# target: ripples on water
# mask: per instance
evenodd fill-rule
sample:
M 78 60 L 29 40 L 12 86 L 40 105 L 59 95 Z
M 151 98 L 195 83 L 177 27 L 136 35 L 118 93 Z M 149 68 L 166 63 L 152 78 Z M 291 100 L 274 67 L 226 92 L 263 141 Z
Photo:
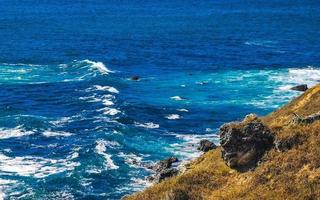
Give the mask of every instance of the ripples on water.
M 244 0 L 218 1 L 201 0 L 197 1 L 113 0 L 72 1 L 68 0 L 50 1 L 1 0 L 0 6 L 0 195 L 8 199 L 119 199 L 124 195 L 141 189 L 149 183 L 143 179 L 149 172 L 139 165 L 174 155 L 187 159 L 200 155 L 195 146 L 202 138 L 210 138 L 218 142 L 217 129 L 223 123 L 240 119 L 251 111 L 263 115 L 286 103 L 300 92 L 290 91 L 290 87 L 302 83 L 311 86 L 320 81 L 319 58 L 319 12 L 320 5 L 318 1 L 248 1 Z M 131 81 L 130 76 L 139 75 L 141 81 Z

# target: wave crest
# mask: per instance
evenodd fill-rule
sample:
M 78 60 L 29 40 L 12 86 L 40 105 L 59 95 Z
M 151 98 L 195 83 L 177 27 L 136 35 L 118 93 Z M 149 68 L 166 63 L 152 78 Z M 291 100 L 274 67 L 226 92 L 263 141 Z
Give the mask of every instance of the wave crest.
M 103 62 L 97 62 L 86 59 L 87 60 L 75 61 L 68 63 L 56 65 L 44 65 L 22 64 L 20 63 L 16 64 L 0 63 L 0 83 L 29 83 L 35 84 L 55 82 L 60 82 L 79 81 L 95 77 L 99 75 L 106 75 L 113 72 L 107 68 Z

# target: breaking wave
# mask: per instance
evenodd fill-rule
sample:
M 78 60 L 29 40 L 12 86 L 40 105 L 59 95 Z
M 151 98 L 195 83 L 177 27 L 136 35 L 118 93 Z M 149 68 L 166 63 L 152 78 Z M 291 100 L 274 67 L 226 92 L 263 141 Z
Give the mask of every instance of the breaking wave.
M 7 83 L 23 83 L 36 84 L 54 82 L 60 82 L 79 81 L 95 77 L 99 75 L 106 75 L 113 72 L 101 62 L 97 62 L 89 60 L 83 60 L 81 61 L 74 61 L 70 63 L 65 64 L 53 65 L 44 65 L 22 64 L 16 64 L 0 63 L 0 84 Z
M 107 141 L 103 140 L 98 140 L 96 143 L 96 148 L 95 146 L 96 151 L 99 155 L 103 156 L 104 160 L 105 158 L 104 165 L 106 169 L 116 169 L 120 168 L 113 162 L 112 157 L 112 156 L 106 153 L 107 151 L 107 147 L 109 143 Z
M 30 135 L 34 134 L 34 132 L 32 131 L 27 131 L 22 128 L 22 126 L 17 126 L 17 127 L 10 129 L 0 128 L 0 139 L 16 138 Z
M 26 176 L 38 178 L 43 178 L 54 174 L 61 173 L 67 171 L 73 171 L 75 167 L 80 166 L 80 163 L 71 160 L 65 159 L 48 159 L 40 157 L 27 156 L 21 157 L 23 156 L 11 157 L 7 156 L 3 154 L 0 154 L 0 175 L 11 175 Z

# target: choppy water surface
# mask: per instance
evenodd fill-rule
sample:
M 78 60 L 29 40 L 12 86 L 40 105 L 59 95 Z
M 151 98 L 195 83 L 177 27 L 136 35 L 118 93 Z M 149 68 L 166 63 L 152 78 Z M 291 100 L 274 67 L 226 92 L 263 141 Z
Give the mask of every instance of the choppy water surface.
M 303 83 L 312 86 L 320 81 L 319 58 L 319 6 L 318 2 L 282 1 L 233 1 L 227 2 L 205 1 L 194 2 L 178 1 L 108 1 L 97 0 L 88 2 L 76 1 L 4 1 L 0 4 L 0 197 L 6 199 L 119 199 L 124 195 L 141 189 L 149 184 L 143 178 L 150 173 L 138 164 L 152 162 L 173 155 L 187 160 L 199 155 L 195 146 L 203 137 L 218 141 L 217 130 L 220 125 L 228 121 L 241 119 L 244 115 L 253 112 L 263 115 L 281 106 L 300 93 L 288 90 L 293 86 Z M 132 75 L 140 75 L 140 81 L 130 81 Z

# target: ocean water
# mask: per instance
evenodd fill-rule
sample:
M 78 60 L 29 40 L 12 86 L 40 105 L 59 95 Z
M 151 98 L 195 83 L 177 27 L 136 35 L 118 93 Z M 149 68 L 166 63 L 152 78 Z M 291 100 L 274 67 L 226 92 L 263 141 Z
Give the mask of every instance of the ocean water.
M 223 123 L 240 119 L 248 113 L 267 114 L 301 93 L 289 90 L 291 86 L 306 83 L 311 87 L 320 81 L 320 2 L 289 0 L 250 1 L 246 0 L 214 1 L 202 0 L 198 1 L 114 0 L 69 1 L 65 0 L 0 0 L 0 199 L 119 199 L 123 196 L 142 189 L 149 184 L 143 178 L 151 173 L 136 163 L 149 163 L 174 155 L 182 159 L 191 159 L 200 154 L 196 149 L 196 145 L 203 137 L 218 142 L 217 130 Z M 131 81 L 130 76 L 140 75 L 141 81 Z

